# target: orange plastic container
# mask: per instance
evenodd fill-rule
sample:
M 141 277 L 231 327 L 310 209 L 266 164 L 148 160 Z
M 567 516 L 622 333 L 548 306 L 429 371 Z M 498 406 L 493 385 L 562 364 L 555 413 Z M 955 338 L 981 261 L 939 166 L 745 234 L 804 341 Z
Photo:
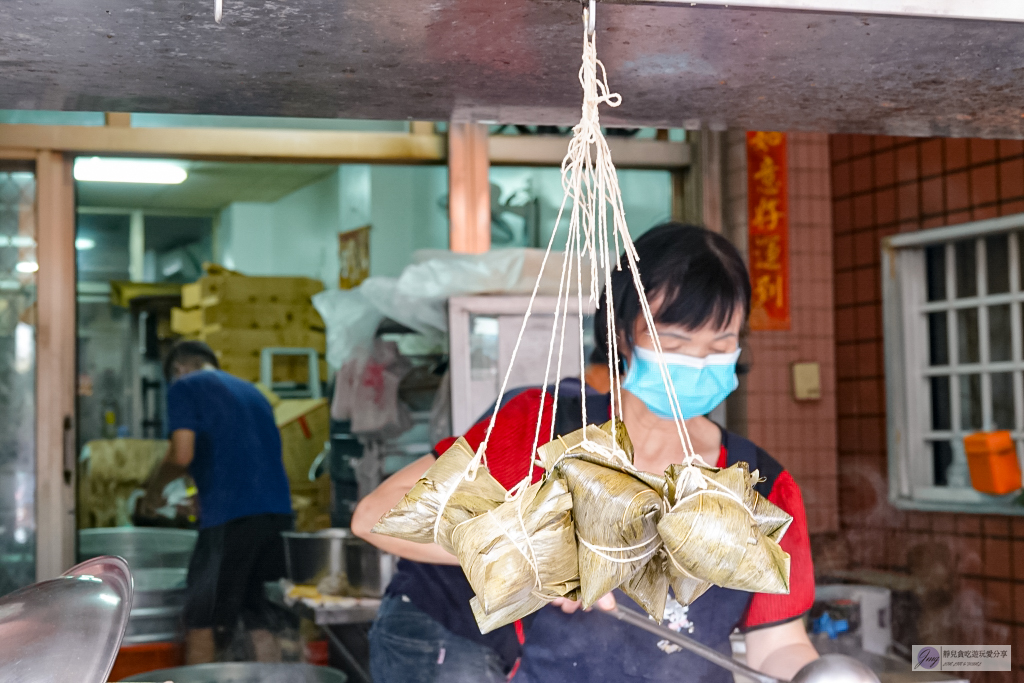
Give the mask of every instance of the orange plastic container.
M 964 445 L 970 472 L 972 487 L 980 492 L 992 495 L 1002 495 L 1018 490 L 1022 487 L 1022 476 L 1015 445 L 1008 430 L 989 432 L 978 432 L 964 437 Z
M 125 678 L 150 671 L 161 669 L 178 667 L 184 664 L 184 651 L 183 644 L 179 642 L 159 642 L 143 644 L 123 645 L 120 649 L 109 677 L 108 681 L 120 681 Z
M 318 640 L 306 643 L 304 650 L 304 658 L 306 663 L 322 666 L 329 666 L 329 646 L 327 640 Z

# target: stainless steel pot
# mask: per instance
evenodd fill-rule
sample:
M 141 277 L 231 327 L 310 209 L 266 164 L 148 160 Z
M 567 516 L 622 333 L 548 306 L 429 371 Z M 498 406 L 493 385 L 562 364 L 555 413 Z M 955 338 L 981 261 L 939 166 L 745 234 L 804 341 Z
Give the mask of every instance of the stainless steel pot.
M 0 681 L 14 681 L 58 683 L 104 683 L 108 677 L 120 646 L 132 599 L 132 579 L 128 566 L 121 558 L 104 557 L 90 560 L 74 567 L 60 577 L 28 586 L 0 598 Z
M 127 682 L 156 681 L 174 683 L 346 683 L 347 677 L 343 672 L 325 667 L 293 663 L 284 664 L 276 663 L 214 663 L 179 667 L 142 673 L 122 680 Z
M 124 639 L 125 644 L 134 644 L 175 641 L 181 638 L 181 616 L 185 599 L 185 591 L 187 570 L 179 568 L 152 568 L 133 571 L 135 586 L 134 598 Z
M 328 575 L 344 574 L 350 586 L 366 597 L 381 597 L 394 574 L 397 558 L 378 549 L 353 535 L 349 529 L 334 528 L 311 533 L 293 532 L 283 532 L 288 578 L 296 584 L 315 584 Z
M 137 527 L 119 527 L 115 528 L 84 529 L 78 532 L 78 554 L 80 562 L 93 557 L 108 555 L 122 557 L 128 562 L 133 572 L 145 568 L 187 568 L 197 539 L 197 531 L 189 530 Z

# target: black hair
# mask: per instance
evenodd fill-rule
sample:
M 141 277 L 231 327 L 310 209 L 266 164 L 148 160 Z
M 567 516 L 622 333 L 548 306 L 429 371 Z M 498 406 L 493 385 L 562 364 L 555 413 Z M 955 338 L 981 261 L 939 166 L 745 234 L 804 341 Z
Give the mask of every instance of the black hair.
M 722 235 L 697 226 L 670 222 L 656 226 L 635 240 L 635 248 L 639 259 L 637 265 L 648 300 L 662 298 L 660 306 L 654 313 L 656 323 L 677 324 L 694 331 L 709 324 L 723 328 L 739 309 L 745 322 L 750 310 L 751 288 L 748 271 L 738 250 Z M 611 293 L 614 305 L 615 329 L 623 335 L 629 349 L 635 345 L 634 334 L 635 322 L 642 314 L 639 297 L 624 254 L 619 261 L 622 270 L 614 269 L 611 275 Z M 608 291 L 602 294 L 600 307 L 595 315 L 595 332 L 597 344 L 607 346 L 606 320 Z
M 183 340 L 176 343 L 166 356 L 163 367 L 165 378 L 169 383 L 172 379 L 175 365 L 182 364 L 194 364 L 200 367 L 207 363 L 219 369 L 219 363 L 213 350 L 205 342 L 194 340 Z

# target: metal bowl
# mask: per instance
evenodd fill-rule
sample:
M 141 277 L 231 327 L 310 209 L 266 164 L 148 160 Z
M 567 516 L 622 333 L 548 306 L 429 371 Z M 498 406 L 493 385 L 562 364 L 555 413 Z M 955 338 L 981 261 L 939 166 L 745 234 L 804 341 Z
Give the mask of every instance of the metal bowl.
M 879 678 L 867 665 L 849 656 L 838 654 L 826 654 L 806 665 L 794 677 L 790 683 L 879 683 Z
M 79 550 L 78 555 L 80 560 L 106 555 L 114 555 L 124 558 L 129 564 L 133 571 L 146 568 L 187 568 L 199 533 L 191 530 L 137 527 L 117 527 L 115 528 L 85 529 L 80 531 L 78 536 Z
M 156 681 L 174 683 L 346 683 L 347 677 L 343 672 L 330 668 L 306 664 L 236 663 L 214 663 L 179 667 L 142 673 L 122 680 L 128 682 Z
M 100 557 L 75 566 L 63 576 L 31 585 L 0 598 L 0 681 L 45 681 L 49 683 L 105 683 L 120 647 L 132 600 L 132 578 L 127 564 L 119 557 Z
M 378 597 L 382 596 L 395 571 L 397 558 L 380 550 L 357 537 L 349 529 L 333 528 L 311 533 L 293 532 L 283 532 L 288 578 L 296 584 L 315 584 L 328 575 L 344 574 L 350 586 L 366 597 Z
M 124 644 L 135 644 L 178 641 L 182 636 L 181 617 L 185 600 L 187 570 L 179 568 L 152 568 L 133 571 L 135 590 L 131 612 L 124 639 Z

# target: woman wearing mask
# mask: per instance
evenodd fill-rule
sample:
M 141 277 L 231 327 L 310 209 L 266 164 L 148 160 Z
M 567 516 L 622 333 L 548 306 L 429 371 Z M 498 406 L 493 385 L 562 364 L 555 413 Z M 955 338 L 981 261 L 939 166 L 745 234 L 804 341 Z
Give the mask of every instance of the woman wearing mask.
M 640 272 L 677 397 L 695 450 L 710 464 L 722 467 L 745 461 L 762 476 L 758 491 L 795 518 L 780 545 L 791 555 L 791 589 L 788 595 L 757 594 L 714 587 L 687 608 L 670 599 L 665 618 L 669 625 L 726 654 L 730 651 L 729 635 L 737 628 L 745 634 L 748 664 L 767 673 L 787 679 L 817 655 L 806 635 L 801 617 L 813 603 L 814 583 L 806 521 L 800 490 L 782 466 L 751 442 L 728 432 L 704 417 L 735 389 L 740 333 L 750 309 L 749 276 L 737 250 L 721 236 L 700 228 L 670 223 L 653 228 L 636 241 Z M 427 545 L 371 534 L 372 525 L 398 502 L 454 439 L 439 442 L 435 452 L 392 476 L 357 507 L 352 531 L 384 550 L 403 557 L 371 634 L 371 664 L 375 681 L 501 681 L 511 673 L 516 683 L 619 681 L 635 679 L 658 682 L 697 681 L 713 683 L 732 681 L 731 674 L 643 631 L 599 613 L 580 611 L 578 603 L 561 599 L 514 625 L 481 637 L 468 604 L 472 592 L 454 557 L 435 545 Z M 620 351 L 627 367 L 622 386 L 622 415 L 635 449 L 634 464 L 640 470 L 658 473 L 684 458 L 652 342 L 626 262 L 612 274 L 611 292 Z M 527 475 L 541 390 L 527 389 L 504 402 L 488 445 L 488 467 L 507 489 Z M 556 435 L 580 428 L 580 396 L 560 397 L 554 419 Z M 587 417 L 597 424 L 610 418 L 610 401 L 607 393 L 587 396 Z M 602 599 L 598 607 L 608 608 L 616 603 L 641 610 L 618 590 Z M 463 435 L 475 449 L 483 439 L 487 419 Z M 596 318 L 596 339 L 605 340 L 604 305 Z M 552 398 L 547 395 L 541 434 L 550 428 Z

